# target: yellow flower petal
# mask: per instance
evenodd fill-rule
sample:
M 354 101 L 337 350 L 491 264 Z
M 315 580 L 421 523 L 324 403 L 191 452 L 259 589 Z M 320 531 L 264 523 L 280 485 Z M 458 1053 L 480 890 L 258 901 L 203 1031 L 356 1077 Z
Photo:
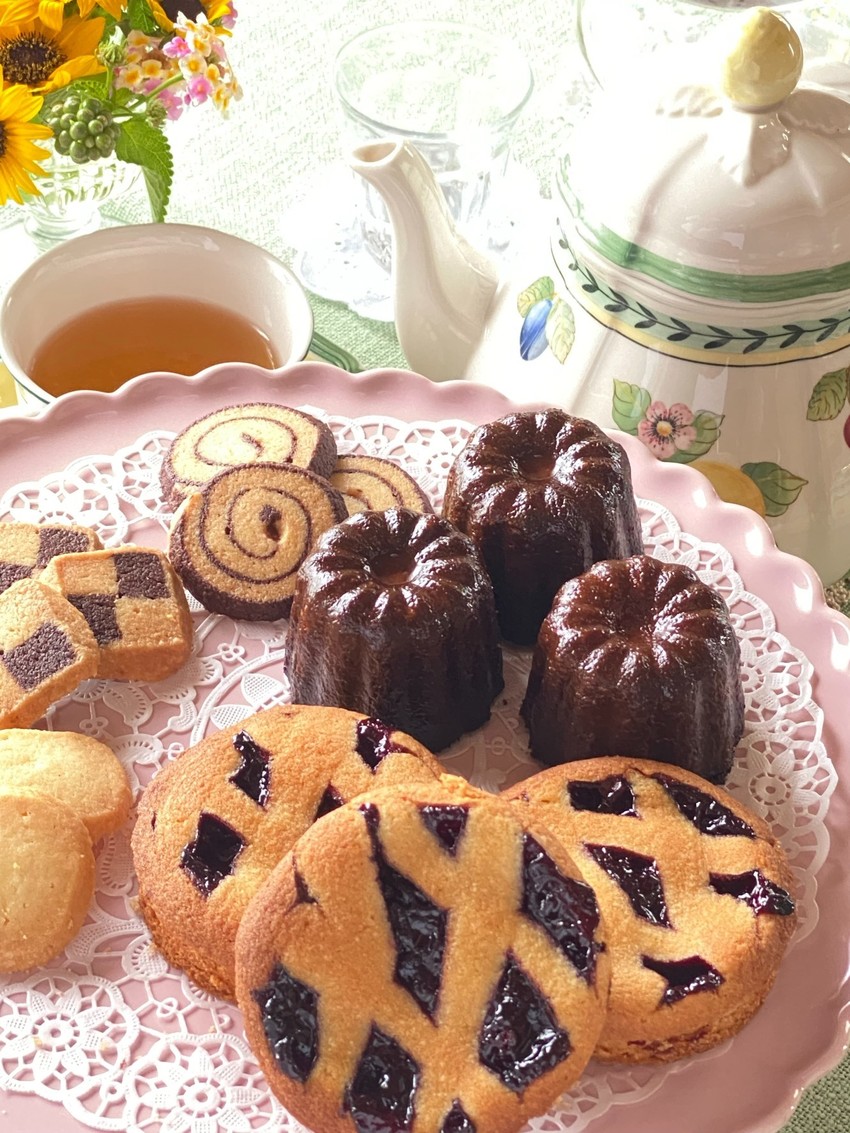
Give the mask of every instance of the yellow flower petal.
M 64 13 L 64 4 L 63 0 L 39 0 L 37 12 L 37 16 L 44 26 L 54 31 L 58 31 L 62 28 Z
M 27 87 L 20 85 L 13 85 L 0 90 L 0 186 L 0 205 L 11 199 L 22 204 L 22 190 L 28 193 L 36 192 L 32 178 L 42 174 L 40 163 L 50 158 L 49 151 L 35 144 L 33 139 L 43 139 L 50 136 L 49 128 L 30 122 L 42 105 L 42 98 L 33 95 Z

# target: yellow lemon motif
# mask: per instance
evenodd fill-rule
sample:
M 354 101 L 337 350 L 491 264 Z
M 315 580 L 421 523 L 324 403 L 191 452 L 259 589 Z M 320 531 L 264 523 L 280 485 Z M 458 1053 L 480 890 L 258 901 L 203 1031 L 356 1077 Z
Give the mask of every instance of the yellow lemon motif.
M 690 466 L 701 472 L 711 483 L 717 493 L 724 501 L 749 507 L 762 517 L 766 515 L 764 500 L 758 486 L 740 469 L 721 462 L 706 460 L 698 460 Z

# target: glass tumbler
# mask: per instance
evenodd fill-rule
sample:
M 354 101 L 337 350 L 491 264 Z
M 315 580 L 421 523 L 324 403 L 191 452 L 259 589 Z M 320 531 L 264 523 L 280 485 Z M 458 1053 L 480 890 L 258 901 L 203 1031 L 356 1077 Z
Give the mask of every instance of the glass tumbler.
M 533 77 L 527 61 L 511 39 L 456 22 L 423 20 L 393 23 L 359 33 L 342 47 L 335 60 L 334 87 L 344 118 L 343 139 L 351 147 L 379 138 L 405 138 L 412 142 L 429 162 L 453 216 L 471 239 L 470 227 L 485 228 L 488 208 L 503 181 L 508 164 L 513 128 L 532 91 Z M 363 242 L 373 257 L 389 272 L 391 261 L 391 229 L 386 209 L 376 191 L 358 178 L 358 209 Z

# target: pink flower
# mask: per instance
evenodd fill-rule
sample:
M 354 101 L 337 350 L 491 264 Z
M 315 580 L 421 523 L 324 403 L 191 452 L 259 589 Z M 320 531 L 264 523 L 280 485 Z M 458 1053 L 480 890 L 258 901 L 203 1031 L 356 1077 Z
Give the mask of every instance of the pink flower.
M 173 121 L 179 119 L 186 105 L 186 95 L 170 88 L 166 88 L 159 93 L 157 97 L 160 102 L 165 106 L 168 119 Z
M 687 450 L 696 438 L 696 430 L 693 426 L 694 416 L 691 410 L 683 403 L 676 403 L 668 407 L 659 401 L 651 403 L 638 427 L 638 437 L 659 459 L 666 460 L 673 456 L 677 450 Z
M 201 104 L 205 102 L 213 92 L 213 84 L 206 75 L 196 75 L 189 80 L 187 85 L 190 96 L 194 104 Z
M 162 50 L 165 55 L 172 58 L 180 58 L 191 53 L 191 48 L 184 37 L 176 36 L 162 46 Z

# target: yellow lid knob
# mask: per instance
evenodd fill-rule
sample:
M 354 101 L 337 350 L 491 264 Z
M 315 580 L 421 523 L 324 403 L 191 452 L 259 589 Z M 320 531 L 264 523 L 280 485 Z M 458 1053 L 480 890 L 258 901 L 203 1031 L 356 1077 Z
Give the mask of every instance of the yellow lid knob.
M 737 106 L 750 110 L 763 110 L 780 103 L 794 90 L 801 75 L 803 60 L 802 45 L 796 32 L 786 19 L 771 9 L 759 7 L 748 13 L 742 24 L 738 41 L 724 62 L 722 85 L 724 93 Z

